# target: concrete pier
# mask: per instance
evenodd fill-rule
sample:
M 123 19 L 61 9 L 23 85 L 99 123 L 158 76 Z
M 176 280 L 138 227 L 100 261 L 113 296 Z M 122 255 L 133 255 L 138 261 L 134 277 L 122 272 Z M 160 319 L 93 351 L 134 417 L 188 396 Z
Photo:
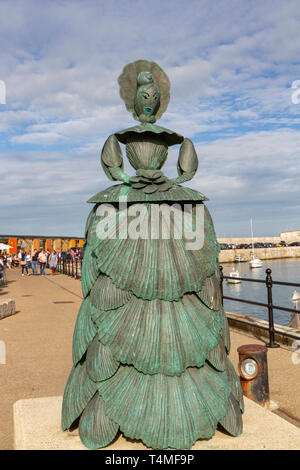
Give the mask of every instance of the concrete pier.
M 80 441 L 77 429 L 71 432 L 62 432 L 61 427 L 61 415 L 62 397 L 46 397 L 18 401 L 14 405 L 14 450 L 88 450 Z M 191 450 L 284 450 L 300 450 L 300 429 L 292 424 L 250 400 L 245 397 L 245 411 L 243 417 L 243 432 L 241 436 L 234 437 L 218 430 L 211 439 L 197 440 Z M 101 450 L 115 451 L 120 450 L 132 451 L 151 450 L 140 441 L 128 439 L 121 434 L 108 446 Z

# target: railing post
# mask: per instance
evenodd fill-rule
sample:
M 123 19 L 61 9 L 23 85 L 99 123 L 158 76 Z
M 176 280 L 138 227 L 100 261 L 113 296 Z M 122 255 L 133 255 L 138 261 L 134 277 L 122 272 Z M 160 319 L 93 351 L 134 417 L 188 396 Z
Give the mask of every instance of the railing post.
M 265 270 L 267 275 L 266 278 L 266 282 L 268 301 L 268 309 L 269 331 L 269 342 L 266 346 L 269 348 L 275 348 L 279 347 L 279 344 L 275 343 L 275 332 L 274 325 L 273 308 L 273 304 L 272 287 L 273 283 L 271 274 L 272 272 L 270 268 L 269 268 Z
M 219 267 L 220 273 L 220 286 L 221 292 L 222 306 L 223 304 L 223 278 L 224 280 L 223 275 L 223 266 L 220 265 Z
M 74 268 L 73 259 L 72 257 L 71 264 L 72 269 L 71 272 L 71 276 L 74 277 Z
M 78 277 L 78 261 L 76 257 L 75 262 L 75 279 L 79 278 Z

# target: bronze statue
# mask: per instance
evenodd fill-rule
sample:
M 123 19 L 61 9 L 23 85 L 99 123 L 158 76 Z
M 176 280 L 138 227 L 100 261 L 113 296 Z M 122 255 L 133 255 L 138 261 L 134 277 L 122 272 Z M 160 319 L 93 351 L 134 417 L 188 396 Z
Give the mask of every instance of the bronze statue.
M 128 109 L 141 124 L 112 134 L 104 144 L 101 156 L 102 167 L 109 179 L 122 182 L 96 194 L 88 202 L 95 204 L 87 220 L 85 252 L 82 271 L 82 286 L 84 298 L 78 316 L 73 339 L 73 367 L 64 392 L 62 419 L 63 429 L 69 429 L 79 422 L 79 435 L 84 445 L 93 449 L 107 446 L 120 431 L 127 437 L 141 440 L 149 447 L 161 449 L 165 448 L 188 449 L 198 440 L 212 437 L 218 424 L 235 437 L 242 432 L 243 397 L 239 379 L 228 357 L 230 342 L 228 323 L 222 305 L 218 265 L 219 247 L 210 215 L 203 202 L 207 199 L 201 193 L 180 185 L 194 176 L 199 165 L 193 142 L 172 131 L 154 124 L 167 108 L 170 88 L 168 77 L 156 63 L 145 60 L 139 60 L 126 66 L 119 78 L 120 93 Z M 167 158 L 169 146 L 181 143 L 177 166 L 178 178 L 169 179 L 161 170 Z M 203 239 L 200 246 L 187 248 L 192 233 L 200 218 L 198 208 L 203 210 Z M 167 208 L 172 209 L 173 217 L 168 220 L 170 213 L 162 211 L 155 237 L 150 237 L 152 210 Z M 128 226 L 134 219 L 134 210 L 139 208 L 139 223 L 145 226 L 138 236 L 130 237 Z M 127 158 L 136 171 L 135 177 L 124 173 L 123 158 L 120 143 L 125 144 Z M 190 225 L 186 233 L 179 236 L 183 216 L 187 214 Z M 171 225 L 169 236 L 165 236 L 167 221 Z M 106 229 L 101 225 L 106 212 Z M 126 200 L 126 208 L 119 203 Z

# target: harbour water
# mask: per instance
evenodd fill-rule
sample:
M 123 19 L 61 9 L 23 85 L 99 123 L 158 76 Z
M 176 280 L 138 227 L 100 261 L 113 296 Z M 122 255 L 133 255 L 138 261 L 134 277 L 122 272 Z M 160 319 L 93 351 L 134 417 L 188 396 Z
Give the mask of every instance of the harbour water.
M 273 281 L 279 281 L 300 283 L 300 258 L 290 258 L 292 259 L 270 260 L 263 261 L 263 267 L 251 269 L 248 262 L 244 263 L 223 263 L 223 275 L 228 275 L 233 269 L 239 271 L 240 277 L 265 280 L 267 267 L 271 269 Z M 241 284 L 228 284 L 224 278 L 223 289 L 224 296 L 228 296 L 248 300 L 267 303 L 267 292 L 266 285 L 262 283 L 258 283 L 242 281 Z M 224 299 L 224 306 L 225 310 L 245 315 L 253 316 L 264 320 L 268 320 L 268 313 L 267 308 Z M 273 304 L 288 308 L 298 308 L 300 312 L 300 300 L 298 303 L 291 301 L 291 297 L 294 291 L 300 292 L 300 287 L 273 285 Z M 291 313 L 274 309 L 274 322 L 283 325 L 288 325 L 290 320 Z

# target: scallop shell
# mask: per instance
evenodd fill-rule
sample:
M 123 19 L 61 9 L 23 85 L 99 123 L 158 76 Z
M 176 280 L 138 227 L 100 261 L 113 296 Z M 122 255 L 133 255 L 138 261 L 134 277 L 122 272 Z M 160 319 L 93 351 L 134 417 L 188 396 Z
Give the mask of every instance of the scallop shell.
M 107 446 L 115 437 L 120 427 L 105 415 L 103 400 L 97 392 L 85 409 L 80 419 L 79 426 L 79 435 L 82 442 L 85 446 L 91 449 L 96 449 Z
M 177 302 L 171 302 L 159 300 L 147 301 L 132 296 L 128 303 L 115 310 L 98 312 L 98 318 L 94 318 L 98 331 L 98 337 L 102 343 L 110 348 L 114 357 L 120 362 L 133 365 L 139 370 L 146 374 L 164 373 L 168 375 L 178 375 L 191 366 L 202 366 L 209 355 L 209 351 L 214 350 L 220 340 L 226 358 L 224 345 L 219 333 L 223 325 L 223 312 L 212 312 L 194 295 L 187 294 Z
M 85 227 L 85 237 L 87 237 L 87 234 L 90 226 L 95 216 L 95 214 L 98 204 L 93 207 L 93 208 L 90 212 L 87 219 Z
M 132 138 L 128 138 L 126 146 L 126 155 L 131 165 L 137 170 L 148 170 L 148 174 L 152 175 L 149 170 L 159 170 L 164 164 L 167 158 L 168 152 L 168 148 L 164 141 L 157 136 L 154 137 L 148 136 L 146 141 L 143 135 L 136 134 Z M 148 176 L 140 171 L 139 176 Z
M 233 436 L 238 436 L 242 433 L 243 429 L 242 417 L 239 405 L 238 403 L 232 394 L 230 394 L 226 416 L 219 422 L 227 432 Z
M 86 365 L 84 361 L 82 361 L 72 368 L 72 369 L 65 388 L 62 407 L 62 426 L 63 430 L 69 429 L 77 418 L 79 417 L 86 406 L 97 390 L 96 385 L 89 377 L 86 370 Z
M 74 331 L 73 336 L 72 351 L 73 363 L 76 364 L 83 356 L 86 351 L 88 346 L 96 335 L 97 331 L 92 319 L 91 315 L 93 307 L 88 296 L 82 303 L 78 314 Z
M 230 360 L 227 358 L 226 370 L 229 382 L 231 383 L 232 391 L 232 393 L 234 397 L 238 402 L 242 413 L 244 412 L 244 408 L 243 389 L 242 391 L 240 380 Z
M 89 346 L 87 351 L 86 360 L 86 364 L 87 372 L 90 378 L 95 382 L 107 379 L 113 375 L 119 366 L 119 364 L 113 357 L 110 349 L 106 347 L 95 337 L 91 344 Z
M 120 430 L 128 437 L 132 439 L 142 439 L 145 444 L 150 447 L 160 449 L 169 447 L 177 449 L 189 449 L 197 439 L 206 439 L 211 437 L 214 433 L 218 423 L 225 417 L 228 407 L 228 402 L 231 388 L 225 372 L 215 372 L 207 364 L 200 368 L 189 368 L 179 377 L 171 377 L 160 374 L 148 375 L 137 372 L 135 368 L 127 366 L 121 366 L 113 377 L 105 381 L 98 383 L 98 390 L 104 401 L 105 414 L 120 425 Z
M 229 329 L 228 320 L 225 312 L 223 306 L 222 309 L 224 321 L 224 325 L 222 331 L 221 330 L 221 335 L 224 340 L 225 347 L 228 354 L 229 354 L 230 350 L 231 343 L 230 338 L 230 333 Z
M 219 310 L 222 306 L 222 298 L 220 285 L 220 281 L 216 271 L 213 275 L 207 278 L 206 279 L 200 292 L 197 292 L 198 297 L 211 309 L 215 310 Z
M 227 365 L 227 356 L 223 338 L 221 337 L 216 347 L 209 351 L 208 354 L 207 361 L 214 367 L 218 370 L 220 371 L 224 371 Z
M 82 264 L 81 283 L 83 296 L 86 297 L 90 291 L 97 279 L 100 273 L 99 267 L 97 263 L 97 258 L 93 252 L 92 248 L 88 244 L 85 249 L 84 256 Z
M 207 211 L 204 207 L 204 243 L 202 248 L 197 250 L 187 249 L 187 240 L 185 236 L 175 239 L 173 229 L 177 230 L 181 221 L 180 217 L 171 218 L 171 231 L 167 232 L 169 220 L 169 211 L 164 212 L 162 216 L 162 223 L 159 233 L 153 235 L 153 229 L 150 224 L 151 220 L 149 212 L 154 210 L 149 204 L 143 205 L 131 205 L 130 210 L 137 206 L 141 206 L 140 222 L 143 229 L 138 239 L 127 238 L 127 226 L 123 224 L 126 219 L 128 228 L 133 227 L 133 223 L 137 224 L 137 218 L 127 217 L 126 211 L 121 211 L 106 218 L 108 229 L 105 233 L 105 238 L 99 236 L 99 228 L 96 223 L 101 219 L 96 217 L 89 231 L 88 243 L 97 257 L 97 265 L 99 270 L 111 278 L 114 284 L 121 289 L 133 292 L 136 296 L 151 300 L 157 298 L 171 301 L 178 299 L 187 292 L 199 292 L 206 278 L 215 272 L 219 250 L 219 245 L 216 241 L 213 226 Z M 196 210 L 194 205 L 191 217 L 195 224 Z M 181 206 L 177 204 L 172 208 L 182 214 Z M 164 206 L 170 211 L 169 206 Z M 186 228 L 191 231 L 191 226 Z M 190 236 L 189 232 L 184 234 Z M 169 235 L 171 239 L 166 239 Z
M 91 302 L 97 309 L 104 310 L 110 310 L 115 309 L 123 305 L 128 302 L 132 295 L 131 292 L 120 289 L 114 285 L 109 277 L 105 275 L 100 275 L 96 282 L 95 282 L 90 295 Z

